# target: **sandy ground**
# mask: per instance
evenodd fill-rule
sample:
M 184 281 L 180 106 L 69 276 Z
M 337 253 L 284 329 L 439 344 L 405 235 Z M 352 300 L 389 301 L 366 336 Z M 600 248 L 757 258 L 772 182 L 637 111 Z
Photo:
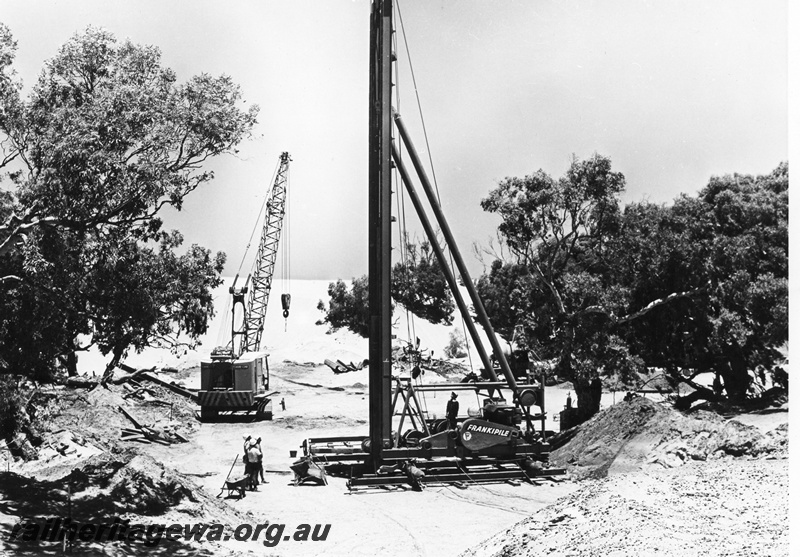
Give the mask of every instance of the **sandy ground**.
M 615 475 L 602 480 L 586 480 L 579 489 L 550 507 L 500 532 L 464 554 L 470 557 L 483 557 L 504 555 L 578 557 L 655 555 L 673 557 L 690 555 L 727 556 L 789 556 L 788 462 L 784 460 L 755 461 L 731 459 L 707 463 L 692 463 L 681 469 L 655 468 L 633 474 Z
M 152 522 L 222 522 L 228 524 L 283 524 L 289 534 L 300 524 L 331 524 L 327 540 L 299 542 L 284 540 L 270 549 L 257 542 L 202 543 L 194 547 L 218 555 L 361 555 L 452 556 L 560 555 L 573 557 L 661 555 L 676 556 L 704 554 L 788 556 L 788 461 L 783 454 L 739 458 L 725 457 L 666 468 L 632 449 L 657 447 L 659 456 L 676 448 L 672 437 L 656 442 L 653 432 L 694 431 L 665 409 L 650 421 L 655 425 L 639 430 L 619 419 L 592 434 L 597 444 L 610 449 L 616 459 L 607 477 L 532 486 L 503 484 L 428 487 L 421 494 L 404 488 L 348 491 L 344 479 L 329 477 L 329 486 L 293 485 L 288 451 L 299 450 L 304 437 L 367 433 L 366 393 L 355 374 L 350 380 L 315 366 L 277 364 L 273 365 L 272 386 L 287 403 L 286 412 L 276 407 L 275 420 L 262 422 L 202 423 L 187 418 L 188 405 L 173 411 L 188 423 L 183 430 L 190 442 L 167 446 L 126 443 L 111 439 L 125 420 L 117 414 L 101 420 L 103 413 L 60 417 L 58 426 L 82 427 L 91 442 L 67 458 L 51 454 L 45 460 L 10 465 L 11 471 L 45 482 L 58 479 L 96 453 L 104 437 L 131 452 L 153 458 L 170 475 L 178 474 L 200 499 L 194 505 L 186 502 L 164 515 L 148 517 Z M 218 495 L 232 464 L 231 478 L 243 474 L 240 458 L 244 436 L 261 437 L 267 483 L 241 500 Z M 143 403 L 121 402 L 120 389 L 95 395 L 110 408 L 119 401 L 153 425 L 166 421 L 166 408 L 147 411 Z M 572 476 L 579 476 L 580 465 L 603 464 L 609 457 L 592 447 L 570 457 L 568 446 L 554 453 L 554 460 L 570 461 L 577 456 Z M 765 434 L 787 420 L 786 410 L 740 418 Z M 16 521 L 14 506 L 0 502 L 0 526 L 8 527 Z M 155 478 L 165 474 L 162 469 L 140 464 L 136 466 Z M 94 547 L 98 555 L 119 555 L 105 547 Z M 186 554 L 186 547 L 167 552 L 172 556 Z M 573 447 L 592 442 L 575 438 Z M 683 435 L 684 444 L 691 445 L 691 439 Z
M 217 496 L 234 460 L 233 478 L 244 471 L 239 461 L 244 436 L 262 437 L 268 484 L 242 500 L 220 499 L 230 509 L 252 514 L 253 523 L 282 523 L 289 530 L 300 524 L 331 524 L 326 542 L 284 542 L 271 549 L 253 543 L 256 554 L 301 555 L 395 555 L 457 555 L 502 528 L 576 489 L 570 482 L 540 486 L 499 484 L 466 488 L 432 487 L 419 494 L 406 489 L 348 491 L 344 479 L 331 478 L 328 487 L 293 486 L 289 450 L 298 450 L 305 437 L 368 434 L 367 370 L 338 375 L 322 364 L 326 358 L 358 363 L 368 356 L 368 341 L 346 330 L 332 332 L 314 323 L 323 316 L 316 308 L 319 299 L 327 300 L 327 281 L 294 281 L 291 288 L 293 300 L 289 321 L 282 319 L 279 303 L 270 305 L 264 337 L 270 355 L 271 379 L 270 389 L 279 392 L 274 398 L 275 419 L 270 422 L 192 423 L 185 433 L 191 442 L 169 446 L 125 444 L 134 450 L 151 456 L 168 468 L 184 474 L 209 496 Z M 129 355 L 126 363 L 136 368 L 169 367 L 179 371 L 163 374 L 163 378 L 176 379 L 191 389 L 199 387 L 198 362 L 209 354 L 212 347 L 222 343 L 216 330 L 230 330 L 224 311 L 228 288 L 220 287 L 216 303 L 220 312 L 198 350 L 175 354 L 162 349 Z M 399 343 L 419 337 L 422 349 L 440 357 L 454 327 L 430 324 L 397 310 L 394 321 L 395 333 Z M 102 416 L 73 416 L 70 427 L 96 431 L 98 437 L 115 435 L 125 420 L 115 413 L 111 424 L 102 424 Z M 424 402 L 432 418 L 443 415 L 448 395 L 428 395 Z M 82 370 L 100 373 L 104 363 L 99 354 L 81 355 Z M 567 394 L 564 390 L 555 387 L 548 405 L 556 415 Z M 41 464 L 16 465 L 16 472 L 28 475 L 44 475 Z M 462 394 L 462 414 L 480 402 Z M 166 421 L 165 410 L 148 414 L 153 422 Z M 76 465 L 87 450 L 82 448 L 64 466 Z M 430 372 L 421 379 L 426 382 L 444 380 Z M 287 402 L 286 412 L 281 411 L 278 403 L 282 397 Z M 472 346 L 473 362 L 479 362 Z M 236 552 L 251 548 L 239 545 Z M 557 430 L 557 421 L 547 425 Z M 469 367 L 469 357 L 461 361 Z
M 330 537 L 317 545 L 289 542 L 274 548 L 279 555 L 417 555 L 446 556 L 457 555 L 498 530 L 557 500 L 577 488 L 573 483 L 551 484 L 541 486 L 497 484 L 459 489 L 452 487 L 430 487 L 420 494 L 406 489 L 348 491 L 343 478 L 329 478 L 329 486 L 294 486 L 287 472 L 292 461 L 289 450 L 298 450 L 304 438 L 368 433 L 366 393 L 364 389 L 348 387 L 343 391 L 299 385 L 291 380 L 317 384 L 323 382 L 333 387 L 361 377 L 336 376 L 324 368 L 305 369 L 290 365 L 274 365 L 271 387 L 278 390 L 288 406 L 284 413 L 278 409 L 273 422 L 200 424 L 191 444 L 170 447 L 152 446 L 149 450 L 157 459 L 182 472 L 197 473 L 216 470 L 218 474 L 197 480 L 208 493 L 217 493 L 233 460 L 238 460 L 232 475 L 243 473 L 243 466 L 238 461 L 245 435 L 262 438 L 268 485 L 240 500 L 229 500 L 230 506 L 253 513 L 257 519 L 286 524 L 288 529 L 302 523 L 331 524 Z M 444 407 L 446 400 L 435 401 Z
M 270 361 L 275 420 L 259 422 L 200 423 L 191 417 L 193 406 L 174 398 L 174 409 L 121 400 L 122 389 L 90 395 L 74 394 L 90 401 L 94 395 L 106 405 L 81 403 L 53 420 L 51 430 L 76 450 L 63 457 L 49 448 L 42 459 L 25 464 L 0 461 L 20 490 L 34 477 L 40 482 L 57 481 L 42 497 L 64 497 L 59 478 L 101 454 L 117 454 L 117 459 L 136 463 L 136 469 L 181 485 L 199 495 L 150 520 L 190 522 L 217 520 L 232 524 L 284 524 L 289 534 L 300 524 L 332 526 L 325 542 L 283 540 L 272 549 L 253 541 L 169 548 L 170 557 L 205 549 L 209 554 L 300 555 L 402 555 L 406 556 L 505 555 L 567 555 L 584 557 L 606 555 L 788 555 L 787 459 L 723 458 L 673 467 L 636 462 L 613 466 L 607 477 L 534 486 L 502 484 L 430 487 L 419 493 L 400 488 L 348 491 L 344 479 L 329 477 L 329 486 L 293 485 L 288 451 L 299 449 L 304 438 L 368 434 L 367 370 L 335 375 L 321 362 L 326 358 L 357 362 L 367 357 L 367 341 L 347 331 L 329 332 L 313 323 L 322 316 L 316 309 L 317 300 L 326 298 L 327 281 L 295 281 L 292 287 L 293 307 L 288 323 L 281 318 L 279 304 L 271 304 L 265 335 Z M 242 443 L 245 436 L 261 437 L 267 483 L 243 499 L 216 498 L 233 463 L 232 478 L 243 474 Z M 180 354 L 154 350 L 127 358 L 134 367 L 168 366 L 178 371 L 162 375 L 182 382 L 188 387 L 199 387 L 198 364 L 219 341 L 209 335 L 198 350 Z M 128 406 L 155 426 L 169 422 L 169 416 L 190 442 L 166 446 L 118 441 L 118 432 L 127 422 L 115 409 L 118 404 Z M 413 327 L 399 311 L 395 332 L 400 340 L 419 336 L 425 349 L 441 353 L 453 328 L 415 320 Z M 9 528 L 24 510 L 43 512 L 57 507 L 26 506 L 26 492 L 0 485 L 0 527 Z M 545 406 L 548 429 L 558 431 L 557 415 L 563 406 L 569 386 L 548 387 Z M 786 408 L 778 412 L 736 417 L 766 435 L 788 419 Z M 424 402 L 431 416 L 443 414 L 447 395 L 428 396 Z M 102 370 L 102 360 L 96 354 L 80 359 L 84 369 Z M 612 408 L 624 393 L 604 393 L 603 408 Z M 117 547 L 94 547 L 95 555 L 123 555 Z M 585 453 L 605 457 L 602 448 L 612 445 L 598 436 L 598 445 Z M 228 330 L 227 318 L 220 314 L 210 328 Z M 78 445 L 58 429 L 66 429 L 86 438 Z M 462 413 L 479 402 L 461 396 Z M 442 381 L 440 376 L 422 376 L 425 382 Z M 141 483 L 133 472 L 124 481 Z M 630 432 L 617 432 L 617 439 L 630 438 Z M 226 294 L 220 294 L 217 304 L 222 310 Z M 285 412 L 278 406 L 281 398 L 287 403 Z M 134 489 L 123 484 L 116 492 Z
M 572 478 L 583 478 L 578 489 L 551 506 L 541 510 L 466 552 L 467 557 L 556 555 L 573 557 L 655 555 L 670 557 L 693 555 L 790 556 L 789 515 L 788 405 L 762 414 L 741 414 L 728 419 L 701 411 L 686 415 L 648 401 L 636 400 L 607 409 L 582 427 L 574 439 L 551 454 L 551 461 L 567 466 Z

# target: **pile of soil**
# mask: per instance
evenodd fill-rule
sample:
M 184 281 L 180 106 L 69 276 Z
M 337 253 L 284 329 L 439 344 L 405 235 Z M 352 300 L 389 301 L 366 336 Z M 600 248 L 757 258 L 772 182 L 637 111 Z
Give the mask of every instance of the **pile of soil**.
M 786 458 L 788 454 L 788 424 L 784 424 L 765 434 L 754 427 L 704 411 L 685 414 L 643 397 L 637 397 L 630 401 L 617 404 L 600 413 L 591 420 L 575 428 L 567 434 L 572 437 L 568 442 L 551 453 L 550 463 L 558 467 L 566 467 L 573 478 L 579 479 L 590 477 L 599 478 L 614 473 L 634 471 L 646 465 L 659 465 L 666 468 L 678 467 L 690 461 L 707 461 L 727 456 L 765 458 Z
M 58 506 L 71 506 L 70 511 L 76 518 L 95 520 L 110 516 L 120 516 L 130 513 L 152 516 L 163 514 L 170 508 L 185 502 L 199 503 L 193 492 L 194 488 L 190 481 L 169 470 L 165 469 L 151 457 L 122 450 L 118 454 L 102 453 L 86 459 L 76 467 L 57 465 L 43 469 L 35 478 L 9 473 L 9 486 L 14 483 L 29 489 L 50 490 L 64 497 L 56 497 Z M 28 497 L 29 512 L 35 515 L 44 512 L 48 505 L 34 497 Z M 38 508 L 41 502 L 46 508 Z
M 44 437 L 66 427 L 74 432 L 79 432 L 93 444 L 104 449 L 111 449 L 120 438 L 122 428 L 134 428 L 133 424 L 122 413 L 118 408 L 123 407 L 144 425 L 159 431 L 176 432 L 184 436 L 190 436 L 196 427 L 195 412 L 197 407 L 192 401 L 157 384 L 146 382 L 147 388 L 156 395 L 145 400 L 125 396 L 130 392 L 120 385 L 110 385 L 106 388 L 98 387 L 90 391 L 61 388 L 41 392 L 36 395 L 38 419 L 45 432 Z
M 746 555 L 770 557 L 789 554 L 788 481 L 788 460 L 749 460 L 730 457 L 710 462 L 693 462 L 681 468 L 654 468 L 646 472 L 586 480 L 578 490 L 464 553 L 464 557 L 535 557 L 544 556 L 577 557 L 658 555 L 662 557 L 683 557 L 687 555 Z
M 54 466 L 42 469 L 35 478 L 12 472 L 0 472 L 0 521 L 8 529 L 23 516 L 26 520 L 69 517 L 78 523 L 110 524 L 117 518 L 138 524 L 217 523 L 230 526 L 232 522 L 243 523 L 254 520 L 249 514 L 239 512 L 225 503 L 223 499 L 217 499 L 206 494 L 189 478 L 164 466 L 151 457 L 128 450 L 118 450 L 114 453 L 107 452 L 90 457 L 76 467 Z M 81 551 L 106 553 L 116 542 L 101 543 L 81 543 Z M 29 543 L 21 540 L 9 540 L 9 547 L 19 545 L 18 550 L 31 550 Z M 189 549 L 181 541 L 172 550 Z M 43 542 L 38 548 L 44 550 L 55 543 Z M 167 547 L 161 546 L 160 551 L 167 551 Z
M 789 555 L 788 460 L 787 422 L 763 434 L 758 428 L 706 412 L 684 414 L 645 398 L 637 398 L 605 410 L 586 423 L 569 431 L 570 440 L 551 454 L 552 464 L 566 467 L 573 478 L 581 480 L 581 488 L 462 554 L 469 557 L 544 556 L 580 557 L 646 555 L 681 557 L 688 555 Z

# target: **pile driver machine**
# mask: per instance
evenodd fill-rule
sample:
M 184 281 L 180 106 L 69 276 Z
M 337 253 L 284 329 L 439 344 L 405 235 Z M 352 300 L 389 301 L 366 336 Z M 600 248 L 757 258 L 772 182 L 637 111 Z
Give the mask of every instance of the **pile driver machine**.
M 549 449 L 544 428 L 544 381 L 529 375 L 514 376 L 454 240 L 435 193 L 401 116 L 392 108 L 393 64 L 397 57 L 392 50 L 393 0 L 373 0 L 370 27 L 369 153 L 369 435 L 304 439 L 304 463 L 324 467 L 329 474 L 347 476 L 349 487 L 404 484 L 413 476 L 412 486 L 421 482 L 500 481 L 557 476 L 565 471 L 547 468 Z M 485 381 L 415 386 L 410 378 L 397 377 L 393 372 L 392 351 L 390 275 L 391 271 L 392 173 L 396 169 L 447 281 L 483 365 Z M 430 419 L 420 404 L 420 394 L 428 391 L 473 391 L 483 400 L 483 406 L 455 424 Z M 490 341 L 493 357 L 484 347 L 461 291 L 394 137 L 395 129 L 413 167 L 479 321 Z

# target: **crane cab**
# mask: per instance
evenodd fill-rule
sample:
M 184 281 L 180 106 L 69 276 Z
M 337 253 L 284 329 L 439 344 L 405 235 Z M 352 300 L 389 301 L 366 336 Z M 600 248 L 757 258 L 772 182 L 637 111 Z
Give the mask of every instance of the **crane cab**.
M 269 372 L 267 354 L 263 352 L 246 352 L 237 358 L 233 358 L 232 354 L 214 350 L 210 359 L 201 361 L 201 388 L 197 395 L 201 410 L 201 417 L 214 417 L 221 411 L 256 411 L 268 419 L 271 419 L 271 402 L 266 395 L 269 384 Z

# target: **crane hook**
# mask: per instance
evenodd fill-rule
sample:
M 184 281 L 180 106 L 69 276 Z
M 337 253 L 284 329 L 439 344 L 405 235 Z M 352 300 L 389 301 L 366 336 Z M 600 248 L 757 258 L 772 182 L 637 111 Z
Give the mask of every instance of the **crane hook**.
M 291 294 L 285 293 L 281 295 L 281 303 L 283 310 L 283 318 L 288 319 L 291 300 Z M 286 330 L 286 323 L 285 328 Z

